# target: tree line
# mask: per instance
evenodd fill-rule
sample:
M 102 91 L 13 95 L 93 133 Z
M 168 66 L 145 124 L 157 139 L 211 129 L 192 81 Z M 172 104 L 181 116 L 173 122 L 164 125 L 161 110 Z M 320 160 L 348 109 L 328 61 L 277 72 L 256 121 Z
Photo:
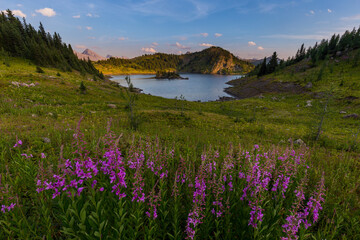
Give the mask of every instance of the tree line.
M 8 10 L 0 14 L 0 50 L 14 57 L 20 57 L 28 59 L 32 61 L 37 65 L 45 67 L 54 67 L 64 71 L 70 71 L 75 70 L 84 73 L 88 73 L 103 78 L 103 75 L 95 68 L 90 60 L 79 60 L 74 53 L 70 44 L 63 43 L 60 35 L 56 32 L 52 35 L 48 32 L 46 32 L 41 22 L 38 31 L 30 24 L 26 23 L 25 17 L 22 21 L 15 17 L 11 10 Z
M 348 51 L 353 50 L 360 48 L 360 26 L 356 31 L 356 27 L 351 31 L 346 31 L 343 35 L 335 34 L 328 40 L 323 39 L 319 44 L 318 42 L 313 46 L 306 49 L 303 43 L 297 51 L 296 55 L 292 57 L 289 57 L 286 61 L 282 60 L 278 61 L 276 52 L 272 55 L 271 59 L 267 64 L 267 60 L 265 57 L 262 63 L 258 65 L 250 75 L 256 75 L 259 77 L 268 74 L 272 73 L 279 68 L 281 68 L 293 65 L 305 59 L 309 59 L 314 67 L 320 61 L 324 60 L 328 57 L 335 57 L 338 55 L 342 55 L 344 51 Z
M 106 60 L 100 61 L 99 60 L 97 64 L 104 66 L 108 65 L 118 67 L 130 68 L 138 70 L 159 71 L 163 71 L 169 69 L 177 69 L 178 65 L 179 65 L 181 60 L 179 55 L 171 54 L 156 53 L 152 55 L 145 55 L 131 59 L 127 59 L 117 58 L 112 57 Z

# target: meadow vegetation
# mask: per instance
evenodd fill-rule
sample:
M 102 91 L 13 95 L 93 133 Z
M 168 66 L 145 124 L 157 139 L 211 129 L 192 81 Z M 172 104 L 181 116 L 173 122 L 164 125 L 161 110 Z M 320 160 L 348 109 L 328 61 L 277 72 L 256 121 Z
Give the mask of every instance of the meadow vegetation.
M 313 136 L 320 121 L 318 111 L 322 109 L 323 99 L 313 99 L 313 107 L 306 107 L 309 95 L 279 94 L 227 102 L 191 102 L 132 93 L 112 82 L 95 80 L 89 75 L 65 72 L 59 73 L 58 69 L 42 68 L 45 73 L 38 73 L 34 64 L 26 60 L 9 57 L 10 66 L 2 65 L 0 72 L 1 102 L 0 142 L 1 162 L 1 204 L 5 206 L 0 216 L 1 238 L 77 238 L 88 239 L 109 238 L 140 239 L 147 238 L 182 239 L 187 236 L 199 239 L 277 239 L 281 237 L 291 239 L 296 235 L 301 239 L 357 239 L 359 235 L 359 146 L 356 134 L 359 130 L 358 119 L 344 118 L 341 110 L 359 113 L 358 100 L 332 100 L 319 140 L 315 141 Z M 132 108 L 138 115 L 140 121 L 135 131 L 131 124 L 128 94 L 131 94 Z M 303 139 L 307 146 L 293 145 L 296 139 Z M 116 173 L 115 178 L 105 169 L 105 165 Z M 86 89 L 85 93 L 80 90 L 81 81 Z M 250 198 L 242 197 L 245 191 Z M 323 80 L 329 77 L 325 71 Z M 25 83 L 20 86 L 12 82 Z M 282 186 L 274 191 L 274 186 Z M 258 144 L 261 148 L 253 149 Z

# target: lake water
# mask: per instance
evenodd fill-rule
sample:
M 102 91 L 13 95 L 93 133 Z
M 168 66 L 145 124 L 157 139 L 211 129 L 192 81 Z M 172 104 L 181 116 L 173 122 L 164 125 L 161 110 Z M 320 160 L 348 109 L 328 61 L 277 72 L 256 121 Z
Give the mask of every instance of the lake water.
M 149 94 L 166 98 L 174 98 L 183 95 L 186 100 L 193 101 L 214 101 L 224 96 L 231 97 L 223 89 L 230 86 L 225 83 L 233 79 L 242 77 L 242 75 L 216 75 L 194 74 L 181 74 L 182 77 L 190 78 L 188 80 L 176 79 L 172 80 L 162 79 L 150 79 L 156 75 L 130 75 L 132 84 L 133 83 L 134 87 L 142 89 L 145 94 Z M 127 86 L 125 79 L 126 75 L 114 75 L 111 80 L 119 83 L 123 86 Z

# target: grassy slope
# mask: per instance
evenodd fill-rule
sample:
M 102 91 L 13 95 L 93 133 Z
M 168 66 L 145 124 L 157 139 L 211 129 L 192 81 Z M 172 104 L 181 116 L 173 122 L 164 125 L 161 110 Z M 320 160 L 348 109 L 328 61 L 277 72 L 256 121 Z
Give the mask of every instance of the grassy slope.
M 82 127 L 90 144 L 95 146 L 98 138 L 105 133 L 107 121 L 112 118 L 112 128 L 117 134 L 124 133 L 124 138 L 130 140 L 133 135 L 143 137 L 159 138 L 167 144 L 174 145 L 187 157 L 198 156 L 206 146 L 212 145 L 225 150 L 230 142 L 249 148 L 254 144 L 261 144 L 269 147 L 275 145 L 282 147 L 289 146 L 288 139 L 303 139 L 310 147 L 312 154 L 310 160 L 320 174 L 325 171 L 328 190 L 326 208 L 324 213 L 325 219 L 321 224 L 317 239 L 325 238 L 330 239 L 332 233 L 338 240 L 343 234 L 349 239 L 355 239 L 359 236 L 360 184 L 359 147 L 352 152 L 343 151 L 353 143 L 354 135 L 359 128 L 358 119 L 343 119 L 339 111 L 343 110 L 360 114 L 359 109 L 359 100 L 348 102 L 335 99 L 330 106 L 331 112 L 325 120 L 324 130 L 318 143 L 312 142 L 311 136 L 319 120 L 317 105 L 321 105 L 321 99 L 313 99 L 314 107 L 308 108 L 304 106 L 311 97 L 307 94 L 294 96 L 286 94 L 276 95 L 276 99 L 271 95 L 266 95 L 264 99 L 254 98 L 228 102 L 197 103 L 168 99 L 140 94 L 136 102 L 136 111 L 141 112 L 143 121 L 138 131 L 132 132 L 128 126 L 126 107 L 126 96 L 125 91 L 108 82 L 96 82 L 90 81 L 76 73 L 61 73 L 61 77 L 56 77 L 57 69 L 45 69 L 45 74 L 35 73 L 35 66 L 19 59 L 10 59 L 10 68 L 3 65 L 0 68 L 0 133 L 1 171 L 5 171 L 3 163 L 7 164 L 8 149 L 13 145 L 16 137 L 22 139 L 32 152 L 52 152 L 55 162 L 62 144 L 70 144 L 75 125 L 81 116 L 85 117 Z M 341 96 L 351 95 L 360 96 L 356 87 L 358 76 L 353 71 L 350 83 L 344 76 L 344 85 L 350 90 L 344 90 Z M 22 87 L 18 88 L 11 86 L 10 81 L 29 82 L 39 82 L 38 86 L 31 88 Z M 314 90 L 326 89 L 327 80 L 333 76 L 326 72 L 323 79 L 324 84 L 314 83 Z M 87 88 L 87 94 L 82 94 L 78 91 L 81 80 Z M 280 74 L 278 78 L 297 81 L 302 79 L 295 75 L 289 79 Z M 42 143 L 43 136 L 52 139 L 50 144 Z M 117 109 L 110 108 L 107 104 L 115 104 Z M 339 66 L 334 66 L 335 73 L 339 70 Z

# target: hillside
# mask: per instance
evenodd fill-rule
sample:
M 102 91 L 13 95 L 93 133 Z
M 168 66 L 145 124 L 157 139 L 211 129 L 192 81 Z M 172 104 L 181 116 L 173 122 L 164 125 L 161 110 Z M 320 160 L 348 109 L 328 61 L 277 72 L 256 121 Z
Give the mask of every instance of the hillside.
M 158 231 L 153 232 L 154 240 L 173 230 L 167 223 L 176 221 L 166 217 L 169 210 L 173 217 L 177 199 L 185 211 L 180 212 L 179 239 L 185 238 L 184 229 L 191 206 L 194 189 L 184 190 L 194 181 L 197 171 L 193 170 L 204 162 L 214 159 L 219 154 L 221 159 L 215 167 L 219 170 L 223 166 L 230 166 L 229 160 L 235 158 L 234 164 L 250 162 L 244 159 L 243 152 L 248 151 L 249 157 L 269 149 L 269 160 L 277 152 L 291 155 L 302 154 L 309 168 L 309 182 L 306 193 L 308 197 L 316 188 L 315 184 L 325 173 L 326 199 L 319 216 L 319 221 L 306 230 L 307 236 L 322 239 L 342 239 L 358 239 L 360 218 L 359 209 L 359 145 L 354 136 L 358 130 L 358 118 L 344 118 L 343 112 L 360 114 L 357 96 L 359 74 L 344 75 L 344 96 L 354 96 L 350 98 L 336 98 L 329 105 L 330 112 L 325 119 L 322 133 L 318 142 L 313 139 L 314 127 L 320 120 L 317 106 L 323 105 L 323 98 L 312 98 L 305 94 L 272 94 L 259 98 L 249 98 L 237 101 L 200 103 L 163 98 L 136 93 L 132 112 L 129 106 L 129 93 L 111 81 L 95 81 L 74 71 L 58 74 L 58 69 L 44 68 L 44 73 L 36 73 L 36 66 L 29 60 L 9 57 L 9 66 L 0 69 L 0 153 L 2 183 L 10 187 L 3 194 L 6 207 L 16 195 L 16 207 L 0 215 L 0 236 L 5 239 L 34 239 L 33 235 L 57 239 L 65 239 L 75 236 L 97 235 L 92 218 L 85 218 L 86 214 L 92 216 L 101 208 L 100 221 L 112 221 L 134 236 L 133 227 L 137 220 L 145 227 L 137 232 L 142 239 L 148 233 L 149 219 L 145 214 L 149 198 L 144 202 L 131 201 L 135 182 L 135 169 L 129 169 L 130 162 L 125 162 L 128 197 L 121 200 L 114 194 L 106 178 L 96 178 L 105 191 L 92 191 L 91 183 L 84 188 L 79 188 L 82 193 L 71 198 L 64 195 L 58 197 L 47 191 L 37 193 L 37 179 L 47 179 L 53 176 L 67 159 L 75 159 L 78 155 L 78 148 L 94 161 L 109 152 L 107 145 L 114 142 L 121 152 L 119 159 L 141 159 L 142 154 L 146 154 L 146 159 L 156 159 L 155 166 L 169 171 L 169 177 L 161 179 L 144 164 L 147 180 L 143 188 L 147 196 L 151 196 L 152 184 L 161 181 L 161 200 L 159 208 Z M 240 178 L 237 167 L 231 174 L 234 180 L 234 191 L 225 190 L 231 205 L 231 215 L 224 215 L 236 225 L 220 224 L 231 229 L 230 240 L 243 233 L 244 239 L 254 239 L 253 228 L 247 223 L 251 209 L 239 199 L 242 193 L 241 184 L 247 180 Z M 264 222 L 271 224 L 271 228 L 264 228 L 264 234 L 284 236 L 279 221 L 284 222 L 286 212 L 277 214 L 272 204 L 264 205 Z M 323 80 L 313 85 L 318 89 L 325 88 L 330 81 L 339 77 L 342 66 L 346 72 L 352 67 L 344 61 L 334 70 L 335 74 L 325 73 Z M 186 168 L 186 184 L 179 184 L 179 198 L 174 197 L 172 188 L 177 170 L 172 167 L 180 162 L 179 172 Z M 139 220 L 123 217 L 139 208 Z M 105 225 L 103 230 L 111 237 L 120 233 Z M 279 195 L 280 199 L 287 202 L 279 209 L 291 209 L 293 204 Z M 286 191 L 286 196 L 293 194 L 296 181 L 291 181 L 291 191 Z M 85 221 L 87 231 L 74 223 Z M 213 200 L 210 183 L 206 195 Z M 222 179 L 213 182 L 223 182 L 224 172 L 216 172 Z M 212 217 L 207 217 L 209 225 L 216 226 Z M 163 157 L 155 158 L 167 150 L 171 152 Z M 80 90 L 81 81 L 86 89 L 85 93 Z M 27 221 L 26 227 L 19 225 L 19 221 Z M 269 201 L 273 201 L 273 192 L 269 192 Z M 156 155 L 147 157 L 152 151 L 156 151 Z M 313 107 L 306 106 L 310 99 Z M 274 223 L 272 213 L 278 220 Z M 253 148 L 258 143 L 261 149 Z
M 239 59 L 232 54 L 230 52 L 219 47 L 212 47 L 202 51 L 180 55 L 158 53 L 151 55 L 146 55 L 130 59 L 111 58 L 107 60 L 96 62 L 95 65 L 98 69 L 106 74 L 124 74 L 147 73 L 155 73 L 158 71 L 176 71 L 190 73 L 215 74 L 242 74 L 250 72 L 255 67 L 250 63 Z
M 244 78 L 235 80 L 229 82 L 233 87 L 226 88 L 226 92 L 241 99 L 251 97 L 259 96 L 268 93 L 287 93 L 306 94 L 313 98 L 317 98 L 325 95 L 329 93 L 334 97 L 341 99 L 345 99 L 350 98 L 355 100 L 360 98 L 360 27 L 358 30 L 346 31 L 342 36 L 334 34 L 330 40 L 322 40 L 320 44 L 316 43 L 314 46 L 307 49 L 302 45 L 294 57 L 290 58 L 286 61 L 276 62 L 274 66 L 270 68 L 270 62 L 263 66 L 265 69 L 261 75 L 259 74 L 260 66 L 258 66 Z
M 0 45 L 1 55 L 5 56 L 4 64 L 7 65 L 6 56 L 22 57 L 30 60 L 37 65 L 47 67 L 55 67 L 62 71 L 70 71 L 74 70 L 84 73 L 82 74 L 89 73 L 102 78 L 102 74 L 95 68 L 91 62 L 80 60 L 75 55 L 71 46 L 62 42 L 61 36 L 56 32 L 52 35 L 46 31 L 41 23 L 37 31 L 31 24 L 27 24 L 25 20 L 23 22 L 16 18 L 10 10 L 5 11 L 1 12 L 0 17 Z

